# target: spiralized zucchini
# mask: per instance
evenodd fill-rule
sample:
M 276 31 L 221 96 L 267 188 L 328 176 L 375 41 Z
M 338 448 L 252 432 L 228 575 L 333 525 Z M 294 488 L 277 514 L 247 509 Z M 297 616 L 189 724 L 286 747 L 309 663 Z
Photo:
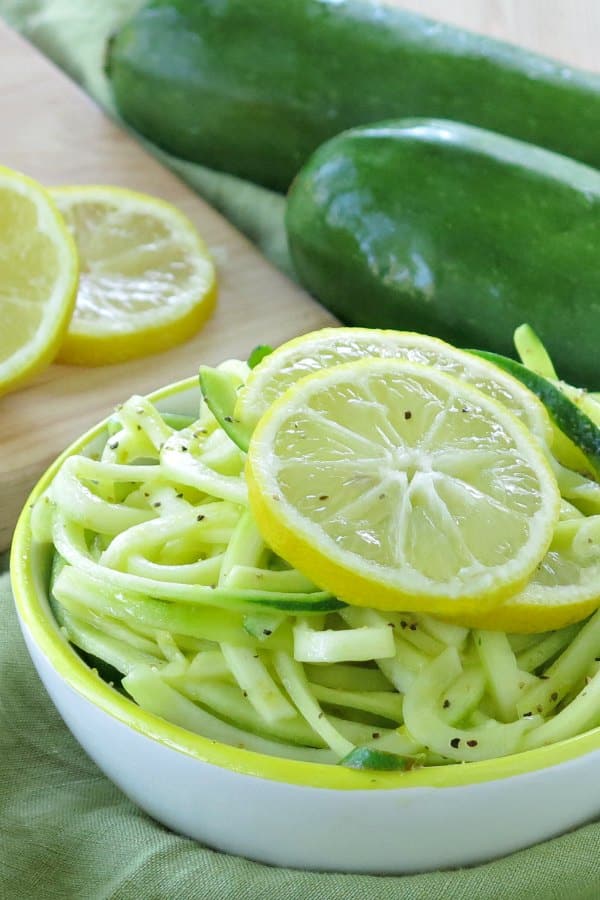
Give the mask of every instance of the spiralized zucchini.
M 567 738 L 600 723 L 600 611 L 584 622 L 538 636 L 469 629 L 415 613 L 388 613 L 344 605 L 280 559 L 265 545 L 248 508 L 244 471 L 245 455 L 202 402 L 197 419 L 161 414 L 147 399 L 136 396 L 117 409 L 107 429 L 100 457 L 70 456 L 34 510 L 32 522 L 36 539 L 53 542 L 56 554 L 52 580 L 52 607 L 67 638 L 101 674 L 145 709 L 209 738 L 260 752 L 310 762 L 335 764 L 350 754 L 353 766 L 369 765 L 369 749 L 389 767 L 390 753 L 402 757 L 402 766 L 460 763 L 502 756 Z M 564 527 L 600 510 L 600 486 L 583 474 L 553 461 L 565 501 Z M 233 396 L 249 371 L 244 363 L 233 361 L 220 366 L 215 380 L 225 398 Z M 522 331 L 518 340 L 533 369 L 557 379 L 534 336 Z M 581 534 L 582 552 L 599 537 L 598 518 L 588 518 Z M 585 407 L 600 409 L 597 399 L 589 398 Z

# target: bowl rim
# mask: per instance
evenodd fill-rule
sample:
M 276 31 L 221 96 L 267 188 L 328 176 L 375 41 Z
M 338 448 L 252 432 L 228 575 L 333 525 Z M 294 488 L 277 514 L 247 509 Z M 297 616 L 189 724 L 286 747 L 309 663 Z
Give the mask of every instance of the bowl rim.
M 355 790 L 463 787 L 523 775 L 568 762 L 600 748 L 600 727 L 550 745 L 499 758 L 458 765 L 425 767 L 404 772 L 362 772 L 339 766 L 280 758 L 224 744 L 186 730 L 144 710 L 105 683 L 79 656 L 56 627 L 48 627 L 53 621 L 47 598 L 37 591 L 32 550 L 34 545 L 31 529 L 31 509 L 35 501 L 47 488 L 65 459 L 84 450 L 87 445 L 99 437 L 109 421 L 108 416 L 70 444 L 45 471 L 31 492 L 18 519 L 11 548 L 10 567 L 14 601 L 19 616 L 36 645 L 59 676 L 72 689 L 106 714 L 150 739 L 202 762 L 237 773 L 301 787 L 340 790 Z M 165 400 L 177 393 L 200 389 L 197 378 L 189 378 L 165 386 L 147 395 L 152 402 Z

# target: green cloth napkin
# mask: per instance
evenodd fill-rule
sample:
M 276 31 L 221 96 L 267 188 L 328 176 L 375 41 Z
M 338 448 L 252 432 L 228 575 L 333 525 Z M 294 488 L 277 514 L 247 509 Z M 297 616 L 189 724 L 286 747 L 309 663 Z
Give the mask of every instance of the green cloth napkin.
M 567 835 L 486 865 L 468 869 L 399 877 L 311 873 L 274 868 L 216 852 L 166 830 L 137 809 L 103 775 L 80 748 L 59 718 L 34 670 L 18 627 L 7 574 L 0 576 L 0 897 L 4 900 L 177 900 L 364 900 L 593 900 L 600 898 L 600 825 L 589 825 Z
M 215 852 L 167 831 L 133 806 L 101 773 L 78 746 L 54 710 L 30 662 L 18 628 L 7 575 L 0 576 L 0 899 L 5 900 L 193 900 L 419 900 L 597 900 L 600 895 L 600 825 L 590 825 L 563 837 L 477 868 L 402 877 L 380 877 L 296 872 L 272 868 Z M 0 0 L 0 14 L 62 67 L 114 117 L 115 113 L 101 65 L 106 36 L 140 4 L 140 0 Z M 290 273 L 283 223 L 284 198 L 229 176 L 177 160 L 144 141 L 145 145 L 249 236 L 276 265 Z M 0 556 L 0 569 L 6 566 L 6 557 Z

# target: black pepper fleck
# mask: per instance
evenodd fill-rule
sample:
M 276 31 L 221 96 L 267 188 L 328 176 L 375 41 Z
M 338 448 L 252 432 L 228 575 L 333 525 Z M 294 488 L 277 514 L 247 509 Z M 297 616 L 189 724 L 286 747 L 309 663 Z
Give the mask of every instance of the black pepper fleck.
M 449 708 L 451 704 L 449 699 L 445 699 L 442 705 L 444 709 L 445 709 Z
M 558 692 L 554 692 L 550 695 L 550 699 L 552 702 L 556 702 L 558 699 Z
M 201 514 L 198 514 L 196 518 L 197 521 L 199 522 L 205 519 L 205 515 Z
M 272 634 L 272 630 L 268 629 L 263 629 L 263 633 L 265 636 L 269 636 Z
M 451 738 L 450 744 L 454 749 L 458 749 L 460 745 L 460 738 L 456 737 L 452 739 Z
M 372 734 L 372 738 L 375 739 L 379 739 L 381 735 L 380 736 L 380 732 L 373 732 Z
M 406 410 L 404 413 L 404 419 L 406 420 L 410 420 L 412 417 L 412 413 L 410 410 Z
M 477 746 L 478 745 L 478 741 L 474 739 L 471 739 L 467 740 L 467 746 L 472 748 Z

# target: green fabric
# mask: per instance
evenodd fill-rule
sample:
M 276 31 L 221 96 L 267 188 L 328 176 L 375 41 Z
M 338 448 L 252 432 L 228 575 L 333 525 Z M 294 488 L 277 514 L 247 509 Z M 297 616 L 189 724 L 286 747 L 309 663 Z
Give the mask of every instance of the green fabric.
M 600 895 L 600 825 L 590 825 L 575 832 L 495 862 L 475 868 L 402 877 L 384 877 L 311 873 L 278 869 L 218 853 L 167 831 L 138 810 L 104 777 L 71 736 L 51 704 L 31 664 L 18 627 L 7 576 L 0 576 L 0 896 L 5 900 L 209 900 L 447 900 L 596 900 Z
M 30 662 L 17 625 L 7 575 L 0 576 L 0 897 L 7 900 L 160 900 L 258 900 L 434 900 L 596 900 L 600 895 L 600 825 L 590 825 L 563 837 L 493 863 L 471 869 L 394 878 L 294 872 L 271 868 L 214 852 L 168 832 L 135 808 L 100 772 L 77 745 L 54 710 Z M 139 5 L 140 0 L 0 0 L 0 14 L 57 62 L 114 116 L 101 62 L 106 36 Z M 264 253 L 284 271 L 290 271 L 283 226 L 284 198 L 245 182 L 176 160 L 145 144 L 261 247 Z M 0 570 L 7 560 L 0 557 Z
M 116 113 L 102 65 L 107 37 L 142 4 L 141 0 L 0 0 L 0 16 L 22 33 L 68 73 L 114 118 Z M 186 181 L 210 203 L 217 208 L 254 242 L 271 261 L 288 275 L 293 276 L 283 224 L 285 202 L 282 196 L 237 178 L 177 159 L 137 136 L 141 143 Z

